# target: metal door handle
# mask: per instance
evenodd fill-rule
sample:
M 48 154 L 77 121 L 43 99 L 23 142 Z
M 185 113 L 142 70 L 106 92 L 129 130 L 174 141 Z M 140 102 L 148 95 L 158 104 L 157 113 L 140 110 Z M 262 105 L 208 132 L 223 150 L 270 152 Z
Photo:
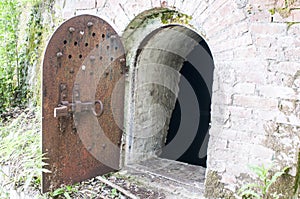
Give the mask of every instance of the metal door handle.
M 96 104 L 99 104 L 100 105 L 100 109 L 99 113 L 96 112 L 95 107 L 92 109 L 93 114 L 97 117 L 101 116 L 103 112 L 103 103 L 99 100 L 95 100 L 94 104 L 96 107 Z
M 100 100 L 96 100 L 93 102 L 87 102 L 75 101 L 74 103 L 70 103 L 67 101 L 62 101 L 60 105 L 58 107 L 54 108 L 54 117 L 68 116 L 71 111 L 71 113 L 75 112 L 75 113 L 87 111 L 92 111 L 93 114 L 97 117 L 101 116 L 103 112 L 103 104 Z M 95 109 L 95 107 L 98 103 L 100 106 L 100 111 L 97 113 Z

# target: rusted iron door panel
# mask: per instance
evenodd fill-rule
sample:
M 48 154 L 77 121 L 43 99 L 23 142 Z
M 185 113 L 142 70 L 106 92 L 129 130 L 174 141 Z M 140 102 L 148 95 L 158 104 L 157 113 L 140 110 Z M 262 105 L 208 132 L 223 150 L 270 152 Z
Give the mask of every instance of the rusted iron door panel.
M 51 173 L 43 173 L 42 186 L 44 192 L 57 188 L 63 184 L 70 184 L 119 169 L 120 150 L 123 122 L 124 82 L 123 74 L 125 61 L 124 48 L 118 35 L 108 23 L 98 17 L 89 15 L 81 15 L 70 19 L 62 24 L 55 32 L 50 40 L 45 53 L 43 65 L 43 89 L 42 149 L 47 159 L 45 168 L 51 171 Z M 103 114 L 100 109 L 103 104 Z

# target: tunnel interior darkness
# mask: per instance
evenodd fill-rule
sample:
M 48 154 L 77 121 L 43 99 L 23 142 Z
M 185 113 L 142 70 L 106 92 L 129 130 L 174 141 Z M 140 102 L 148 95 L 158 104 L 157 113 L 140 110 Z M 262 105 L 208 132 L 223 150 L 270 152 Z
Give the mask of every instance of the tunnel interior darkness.
M 132 89 L 134 102 L 132 108 L 129 108 L 132 118 L 130 123 L 133 129 L 128 131 L 133 134 L 128 134 L 128 162 L 137 162 L 158 156 L 162 158 L 179 161 L 195 165 L 206 166 L 206 160 L 208 137 L 208 132 L 210 120 L 210 111 L 214 64 L 212 56 L 208 46 L 204 39 L 197 33 L 189 28 L 179 25 L 169 25 L 157 29 L 147 35 L 138 48 L 134 63 L 133 82 L 134 87 Z
M 178 133 L 182 133 L 186 136 L 190 136 L 190 132 L 186 129 L 179 129 L 181 122 L 181 104 L 179 99 L 191 97 L 183 94 L 182 90 L 186 89 L 182 82 L 186 79 L 195 95 L 197 99 L 198 106 L 192 103 L 193 108 L 191 110 L 189 117 L 197 117 L 198 123 L 198 127 L 196 130 L 196 136 L 191 132 L 194 137 L 193 141 L 183 154 L 176 160 L 179 161 L 195 165 L 206 167 L 207 153 L 206 151 L 207 147 L 207 143 L 209 136 L 208 132 L 210 124 L 211 113 L 211 95 L 212 89 L 213 67 L 213 62 L 212 55 L 207 44 L 203 39 L 199 43 L 187 57 L 180 71 L 181 76 L 179 86 L 179 92 L 178 97 L 176 101 L 175 107 L 171 117 L 166 141 L 166 145 L 168 145 Z M 206 75 L 209 81 L 205 81 L 201 75 Z M 168 158 L 168 155 L 163 153 L 162 157 Z M 202 72 L 205 67 L 206 73 L 201 74 L 200 70 Z M 196 115 L 198 111 L 200 114 Z M 203 56 L 200 54 L 206 54 Z

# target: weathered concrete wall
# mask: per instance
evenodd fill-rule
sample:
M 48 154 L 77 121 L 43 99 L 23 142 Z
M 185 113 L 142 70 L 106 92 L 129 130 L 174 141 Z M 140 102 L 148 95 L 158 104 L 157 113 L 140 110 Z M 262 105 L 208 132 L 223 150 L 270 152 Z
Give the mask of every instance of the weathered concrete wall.
M 129 123 L 132 123 L 133 127 L 126 130 L 134 140 L 132 144 L 129 144 L 128 157 L 128 163 L 147 159 L 152 156 L 160 154 L 164 145 L 171 115 L 174 108 L 179 89 L 178 86 L 180 78 L 179 72 L 187 56 L 194 46 L 198 45 L 200 37 L 193 38 L 191 30 L 183 27 L 167 27 L 162 29 L 146 40 L 145 45 L 139 47 L 139 55 L 132 72 L 135 86 L 133 94 L 133 98 L 134 102 L 132 106 L 133 112 L 133 117 Z M 129 112 L 128 119 L 132 113 Z
M 283 18 L 278 12 L 271 16 L 273 9 L 283 6 L 282 1 L 270 0 L 266 1 L 250 0 L 216 0 L 202 1 L 175 0 L 163 1 L 153 0 L 149 1 L 139 0 L 114 0 L 110 1 L 98 0 L 57 0 L 56 14 L 66 19 L 72 16 L 86 13 L 97 15 L 110 23 L 121 36 L 128 35 L 125 30 L 129 23 L 142 12 L 157 7 L 164 7 L 177 10 L 192 17 L 189 23 L 195 31 L 205 38 L 213 55 L 215 64 L 212 103 L 212 124 L 208 149 L 207 186 L 208 194 L 214 198 L 219 197 L 226 197 L 224 189 L 235 192 L 245 177 L 253 176 L 247 167 L 248 164 L 256 164 L 267 163 L 274 159 L 279 163 L 280 167 L 287 166 L 291 167 L 289 174 L 295 177 L 296 171 L 297 156 L 300 146 L 300 24 L 290 23 L 300 21 L 300 10 L 293 10 L 289 13 L 281 13 L 281 15 L 287 14 L 287 18 Z M 132 37 L 124 37 L 125 48 L 128 50 L 127 65 L 133 67 L 135 53 L 129 50 L 137 49 L 143 38 L 137 38 L 128 42 L 127 38 L 132 39 Z M 129 89 L 138 82 L 132 82 L 135 69 L 129 68 L 127 87 Z M 146 36 L 160 24 L 148 24 L 148 31 L 138 30 Z M 142 125 L 138 120 L 148 121 L 155 118 L 147 118 L 135 111 L 136 122 Z M 127 106 L 134 102 L 133 98 L 127 96 L 129 100 Z M 142 98 L 142 92 L 149 94 L 150 88 L 140 92 Z M 138 105 L 147 106 L 137 99 Z M 130 115 L 126 115 L 128 123 Z M 223 187 L 216 190 L 216 186 Z M 126 114 L 131 114 L 129 109 Z M 294 6 L 299 6 L 296 2 Z

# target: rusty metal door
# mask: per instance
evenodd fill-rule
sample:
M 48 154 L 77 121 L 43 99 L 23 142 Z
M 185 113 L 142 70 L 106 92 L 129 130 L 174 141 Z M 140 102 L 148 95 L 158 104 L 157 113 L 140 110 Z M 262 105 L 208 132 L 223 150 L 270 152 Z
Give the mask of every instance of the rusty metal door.
M 120 150 L 123 122 L 124 80 L 123 76 L 125 64 L 124 48 L 119 37 L 113 28 L 105 21 L 95 16 L 87 15 L 81 15 L 70 19 L 62 24 L 55 32 L 51 38 L 46 49 L 43 64 L 43 74 L 42 143 L 42 150 L 45 155 L 47 165 L 44 167 L 52 173 L 43 173 L 42 187 L 44 192 L 57 188 L 63 184 L 70 184 L 119 169 Z

